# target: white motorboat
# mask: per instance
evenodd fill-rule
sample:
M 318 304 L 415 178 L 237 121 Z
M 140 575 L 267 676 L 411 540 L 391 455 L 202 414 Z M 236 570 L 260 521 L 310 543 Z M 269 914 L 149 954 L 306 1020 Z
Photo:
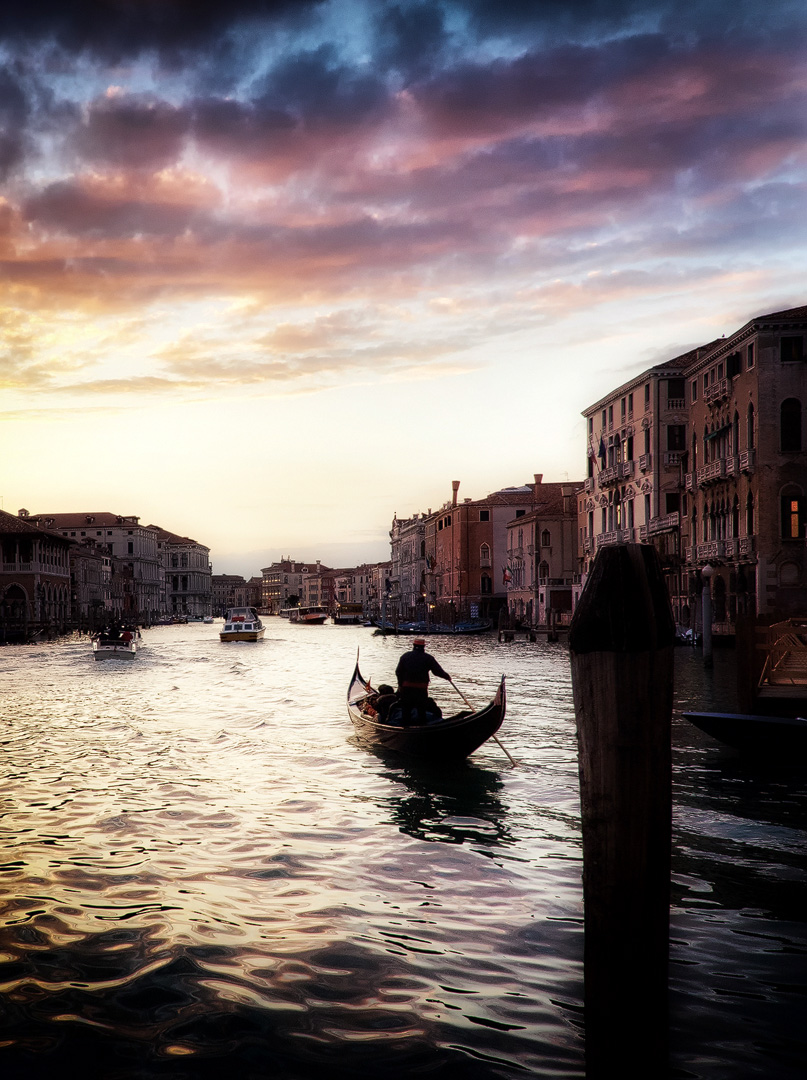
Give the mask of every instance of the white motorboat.
M 237 641 L 254 641 L 261 640 L 265 633 L 265 628 L 259 617 L 255 608 L 250 607 L 230 608 L 226 616 L 224 625 L 219 635 L 222 642 Z

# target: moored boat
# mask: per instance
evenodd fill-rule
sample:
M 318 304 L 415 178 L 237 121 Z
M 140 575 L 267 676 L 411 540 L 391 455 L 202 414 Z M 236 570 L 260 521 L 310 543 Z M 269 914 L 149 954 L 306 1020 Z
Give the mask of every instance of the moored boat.
M 237 641 L 254 641 L 261 640 L 265 633 L 265 628 L 259 617 L 255 608 L 250 607 L 230 608 L 226 615 L 224 625 L 219 635 L 222 642 Z
M 357 734 L 362 741 L 374 746 L 431 761 L 458 760 L 470 755 L 497 732 L 504 719 L 506 707 L 505 680 L 504 675 L 490 704 L 475 712 L 468 710 L 451 716 L 437 718 L 428 723 L 406 726 L 394 722 L 396 718 L 395 708 L 391 709 L 386 721 L 382 723 L 372 706 L 373 688 L 360 674 L 358 660 L 347 693 L 347 708 Z
M 807 719 L 800 717 L 784 717 L 747 714 L 684 712 L 684 717 L 691 723 L 717 740 L 742 751 L 756 754 L 760 756 L 790 754 L 794 756 L 794 763 L 807 763 Z

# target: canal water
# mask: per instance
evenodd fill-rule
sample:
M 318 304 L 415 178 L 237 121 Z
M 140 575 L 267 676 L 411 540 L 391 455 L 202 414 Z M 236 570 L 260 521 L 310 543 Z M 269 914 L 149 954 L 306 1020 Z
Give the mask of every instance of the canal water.
M 375 682 L 390 681 L 403 642 L 356 627 L 305 627 L 270 618 L 264 642 L 221 644 L 216 624 L 148 629 L 137 660 L 95 663 L 86 638 L 1 650 L 0 788 L 0 1070 L 3 1076 L 310 1078 L 462 1078 L 579 1077 L 584 1075 L 581 852 L 575 731 L 567 651 L 563 644 L 434 639 L 430 647 L 475 705 L 488 701 L 502 672 L 508 676 L 508 712 L 500 736 L 519 764 L 515 769 L 492 741 L 461 766 L 434 770 L 378 756 L 356 744 L 344 704 L 358 648 L 363 671 Z M 674 720 L 674 819 L 671 951 L 671 1040 L 674 1075 L 695 1080 L 803 1077 L 806 1054 L 805 773 L 787 763 L 772 769 L 744 761 L 676 716 Z M 697 651 L 678 650 L 676 704 L 726 709 L 734 704 L 733 654 L 716 651 L 714 671 L 705 672 Z M 434 694 L 446 710 L 462 703 L 439 679 Z

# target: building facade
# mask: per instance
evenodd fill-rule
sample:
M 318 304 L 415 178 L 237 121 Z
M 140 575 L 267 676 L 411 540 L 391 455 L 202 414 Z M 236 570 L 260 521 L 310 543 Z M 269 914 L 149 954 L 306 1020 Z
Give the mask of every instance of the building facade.
M 700 629 L 703 567 L 710 566 L 716 632 L 732 633 L 738 613 L 787 616 L 807 610 L 807 582 L 805 578 L 805 528 L 807 524 L 807 461 L 804 444 L 807 367 L 805 360 L 807 306 L 753 318 L 736 332 L 649 369 L 585 410 L 588 433 L 588 476 L 579 499 L 579 536 L 586 573 L 599 547 L 620 542 L 651 543 L 658 551 L 678 624 Z
M 56 531 L 40 527 L 29 516 L 27 510 L 21 510 L 18 516 L 0 511 L 0 543 L 2 547 L 2 570 L 0 574 L 0 641 L 26 640 L 35 634 L 63 633 L 70 625 L 72 592 L 70 568 L 70 550 L 74 545 Z
M 212 571 L 209 548 L 190 538 L 176 534 L 152 524 L 148 528 L 154 532 L 157 551 L 162 563 L 162 581 L 164 585 L 164 596 L 160 608 L 169 615 L 199 617 L 212 614 L 213 608 L 212 581 Z
M 535 508 L 525 515 L 511 520 L 507 526 L 507 554 L 506 573 L 509 614 L 515 622 L 528 626 L 552 626 L 569 623 L 581 582 L 578 548 L 577 496 L 583 487 L 582 483 L 543 483 L 542 474 L 536 474 L 533 504 Z
M 105 546 L 113 562 L 113 576 L 117 574 L 122 590 L 122 619 L 146 623 L 152 622 L 162 614 L 161 599 L 163 591 L 162 580 L 162 561 L 158 554 L 156 537 L 151 527 L 140 525 L 138 516 L 126 516 L 103 512 L 82 513 L 40 514 L 30 516 L 31 522 L 79 543 L 88 539 Z

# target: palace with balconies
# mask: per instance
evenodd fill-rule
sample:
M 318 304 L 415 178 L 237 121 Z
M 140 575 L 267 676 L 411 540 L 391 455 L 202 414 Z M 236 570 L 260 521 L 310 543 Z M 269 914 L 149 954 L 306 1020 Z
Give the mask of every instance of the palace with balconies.
M 585 571 L 601 546 L 632 541 L 651 543 L 659 550 L 677 621 L 686 626 L 698 626 L 702 582 L 700 571 L 708 563 L 712 568 L 713 613 L 718 630 L 732 632 L 738 612 L 786 616 L 807 611 L 807 460 L 804 439 L 807 392 L 807 306 L 755 317 L 735 332 L 644 372 L 587 409 L 589 474 L 579 501 L 579 542 Z

